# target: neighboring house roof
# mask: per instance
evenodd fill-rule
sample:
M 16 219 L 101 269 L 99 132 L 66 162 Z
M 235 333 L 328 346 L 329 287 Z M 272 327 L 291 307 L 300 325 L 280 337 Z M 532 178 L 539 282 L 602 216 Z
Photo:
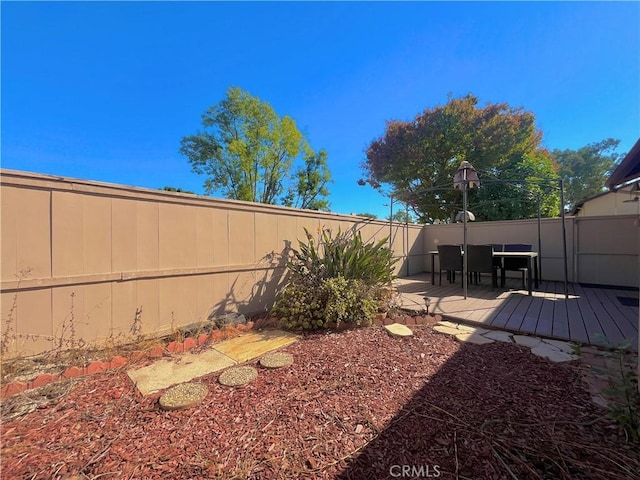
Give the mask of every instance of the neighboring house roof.
M 571 211 L 571 215 L 624 215 L 637 212 L 638 207 L 630 204 L 637 203 L 640 196 L 640 185 L 636 183 L 626 185 L 614 191 L 606 191 L 585 199 L 575 205 Z
M 615 169 L 605 183 L 605 186 L 611 190 L 616 190 L 621 187 L 634 181 L 640 181 L 640 138 L 638 140 L 619 165 Z

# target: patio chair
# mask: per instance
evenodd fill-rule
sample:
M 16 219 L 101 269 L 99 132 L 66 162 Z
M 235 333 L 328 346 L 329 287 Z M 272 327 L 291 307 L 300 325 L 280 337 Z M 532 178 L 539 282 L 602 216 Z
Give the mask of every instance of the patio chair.
M 522 273 L 522 288 L 525 289 L 526 285 L 525 279 L 528 272 L 528 264 L 526 259 L 520 258 L 508 258 L 504 257 L 503 262 L 501 280 L 501 285 L 504 286 L 505 282 L 506 271 L 517 271 Z M 504 252 L 528 252 L 532 251 L 532 245 L 528 244 L 504 244 Z
M 455 272 L 458 271 L 463 272 L 463 266 L 462 247 L 459 245 L 438 245 L 439 269 L 439 285 L 442 285 L 442 271 L 447 271 L 448 276 L 450 283 L 455 282 Z
M 479 283 L 481 274 L 484 273 L 488 273 L 492 275 L 492 291 L 497 285 L 497 273 L 498 267 L 494 264 L 493 249 L 492 245 L 467 245 L 468 256 L 467 265 L 468 272 L 474 275 L 477 284 Z

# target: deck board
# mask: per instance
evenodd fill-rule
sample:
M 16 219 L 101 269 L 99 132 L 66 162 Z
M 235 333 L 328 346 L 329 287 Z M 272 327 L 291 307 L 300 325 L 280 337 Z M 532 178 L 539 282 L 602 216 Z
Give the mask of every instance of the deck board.
M 490 279 L 484 279 L 481 285 L 468 284 L 468 299 L 464 299 L 463 290 L 459 279 L 454 285 L 445 280 L 441 286 L 430 284 L 430 274 L 422 274 L 396 280 L 399 291 L 424 295 L 430 300 L 429 313 L 439 314 L 446 318 L 477 324 L 483 324 L 487 327 L 560 339 L 568 339 L 585 344 L 604 346 L 617 345 L 626 340 L 631 342 L 634 349 L 638 349 L 638 307 L 623 306 L 616 296 L 638 297 L 638 292 L 612 289 L 588 287 L 575 284 L 569 284 L 569 298 L 565 299 L 563 282 L 543 281 L 531 297 L 522 289 L 519 279 L 508 279 L 506 287 L 491 290 Z

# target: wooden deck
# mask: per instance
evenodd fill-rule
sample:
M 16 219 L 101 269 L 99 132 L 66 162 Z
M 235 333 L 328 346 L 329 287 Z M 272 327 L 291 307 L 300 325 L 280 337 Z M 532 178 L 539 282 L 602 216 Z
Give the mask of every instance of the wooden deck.
M 461 282 L 450 284 L 444 277 L 442 286 L 431 285 L 429 273 L 396 280 L 400 292 L 423 295 L 430 300 L 429 312 L 448 318 L 486 326 L 491 328 L 579 342 L 583 344 L 602 346 L 616 346 L 628 341 L 634 350 L 638 351 L 638 330 L 639 308 L 635 306 L 625 306 L 617 297 L 638 298 L 638 291 L 585 287 L 578 284 L 569 284 L 569 298 L 565 299 L 562 282 L 542 281 L 531 297 L 521 288 L 521 280 L 508 277 L 506 287 L 491 291 L 491 278 L 483 277 L 481 285 L 468 285 L 468 298 L 464 300 Z

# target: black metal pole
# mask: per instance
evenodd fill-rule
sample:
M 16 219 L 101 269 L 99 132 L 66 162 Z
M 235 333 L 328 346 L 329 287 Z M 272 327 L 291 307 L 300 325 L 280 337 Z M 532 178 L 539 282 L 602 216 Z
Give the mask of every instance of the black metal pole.
M 563 183 L 563 179 L 560 179 L 559 181 L 561 209 L 562 234 L 563 240 L 563 250 L 564 272 L 564 286 L 565 298 L 568 299 L 568 272 L 567 249 L 566 231 L 565 218 L 565 207 L 564 198 Z
M 541 236 L 541 200 L 539 192 L 537 198 L 538 232 L 538 270 L 539 280 L 542 281 L 542 259 Z
M 410 276 L 409 257 L 409 238 L 408 215 L 408 205 L 406 202 L 405 205 L 405 241 L 406 242 L 404 248 L 406 257 L 407 275 L 408 276 Z
M 468 267 L 467 230 L 467 190 L 468 184 L 466 176 L 466 169 L 464 170 L 463 191 L 463 281 L 464 299 L 467 300 L 468 288 Z
M 393 197 L 391 194 L 390 199 L 390 215 L 389 219 L 390 223 L 389 247 L 389 248 L 393 253 L 392 235 L 393 237 Z

